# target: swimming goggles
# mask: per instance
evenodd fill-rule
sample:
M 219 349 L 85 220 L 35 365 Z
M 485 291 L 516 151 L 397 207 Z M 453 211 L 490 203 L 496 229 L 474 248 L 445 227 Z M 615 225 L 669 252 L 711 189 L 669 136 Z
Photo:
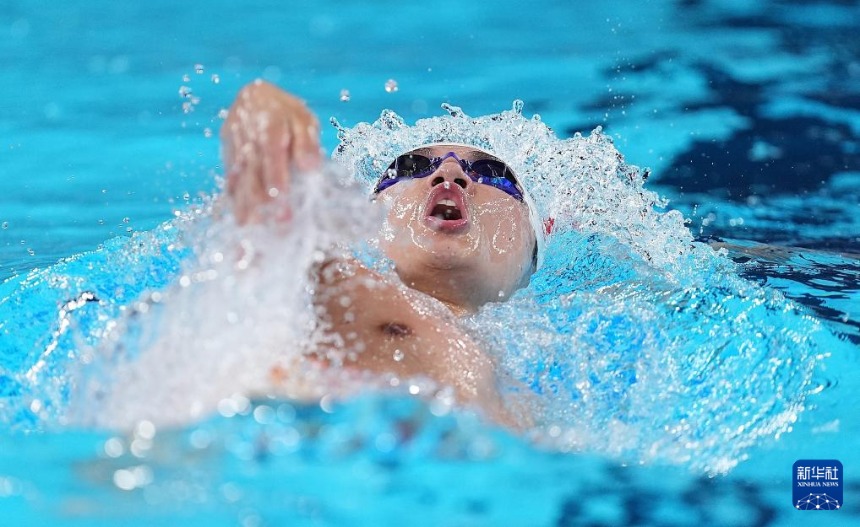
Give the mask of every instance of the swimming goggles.
M 401 155 L 394 160 L 379 180 L 372 193 L 376 194 L 403 180 L 423 178 L 435 173 L 444 161 L 453 157 L 459 164 L 464 173 L 477 183 L 485 184 L 499 189 L 520 201 L 524 201 L 522 188 L 509 167 L 503 162 L 495 158 L 484 158 L 473 161 L 460 159 L 454 152 L 450 152 L 440 157 L 432 158 L 412 152 Z

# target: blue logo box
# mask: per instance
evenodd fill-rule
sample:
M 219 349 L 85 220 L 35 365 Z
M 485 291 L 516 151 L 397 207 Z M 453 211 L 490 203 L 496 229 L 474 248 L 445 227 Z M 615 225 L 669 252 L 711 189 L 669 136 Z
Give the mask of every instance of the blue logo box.
M 799 510 L 840 510 L 843 505 L 843 466 L 839 460 L 799 460 L 794 463 L 792 471 L 793 493 L 793 506 Z

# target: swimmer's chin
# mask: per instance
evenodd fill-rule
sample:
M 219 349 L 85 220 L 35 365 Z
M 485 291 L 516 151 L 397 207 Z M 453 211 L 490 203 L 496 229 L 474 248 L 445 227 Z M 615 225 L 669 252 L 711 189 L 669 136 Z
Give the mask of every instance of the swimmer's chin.
M 470 244 L 462 243 L 464 238 L 458 237 L 453 239 L 443 240 L 431 247 L 424 248 L 424 256 L 420 263 L 423 268 L 431 273 L 431 275 L 435 272 L 442 272 L 449 273 L 454 271 L 471 269 L 474 265 L 475 253 L 475 248 Z M 448 241 L 451 243 L 444 243 Z

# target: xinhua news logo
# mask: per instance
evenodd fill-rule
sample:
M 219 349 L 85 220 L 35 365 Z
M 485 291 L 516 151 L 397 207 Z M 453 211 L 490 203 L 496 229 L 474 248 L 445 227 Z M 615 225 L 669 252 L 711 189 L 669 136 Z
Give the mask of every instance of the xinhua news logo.
M 843 465 L 837 460 L 797 460 L 793 466 L 793 499 L 794 507 L 799 510 L 840 510 L 843 505 Z

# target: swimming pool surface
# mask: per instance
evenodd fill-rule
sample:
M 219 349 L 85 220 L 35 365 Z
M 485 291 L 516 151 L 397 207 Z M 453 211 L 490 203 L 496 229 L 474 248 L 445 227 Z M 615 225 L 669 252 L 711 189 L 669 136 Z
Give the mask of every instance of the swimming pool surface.
M 0 7 L 0 282 L 0 525 L 854 525 L 860 523 L 860 385 L 860 39 L 860 5 L 843 1 L 664 1 L 487 3 L 319 2 L 149 2 L 139 5 L 92 0 L 85 7 L 9 0 Z M 550 399 L 626 428 L 594 427 L 595 438 L 541 446 L 460 413 L 448 414 L 410 397 L 370 396 L 336 406 L 305 405 L 278 399 L 226 398 L 213 415 L 193 425 L 157 428 L 145 420 L 128 433 L 59 424 L 56 417 L 88 348 L 97 345 L 105 327 L 141 310 L 140 296 L 174 282 L 194 247 L 183 247 L 178 224 L 205 222 L 206 196 L 217 189 L 219 115 L 242 85 L 260 76 L 302 96 L 324 121 L 331 115 L 348 129 L 391 108 L 408 122 L 446 114 L 439 104 L 454 103 L 473 116 L 497 114 L 521 99 L 526 117 L 537 113 L 560 139 L 601 126 L 628 163 L 651 169 L 645 188 L 669 199 L 697 240 L 728 244 L 734 274 L 764 286 L 748 296 L 786 309 L 779 313 L 733 305 L 736 280 L 723 290 L 719 264 L 701 277 L 719 296 L 668 296 L 674 306 L 715 305 L 699 319 L 676 319 L 721 336 L 751 320 L 788 326 L 783 351 L 764 354 L 763 362 L 804 359 L 769 371 L 785 374 L 768 393 L 726 391 L 731 407 L 755 414 L 758 396 L 771 398 L 773 414 L 707 416 L 718 395 L 648 394 L 649 404 L 620 416 L 610 403 L 632 405 L 628 391 L 602 400 L 606 407 L 578 399 Z M 568 290 L 565 304 L 547 324 L 572 331 L 589 320 L 612 321 L 602 346 L 620 350 L 610 372 L 626 372 L 622 359 L 656 338 L 636 322 L 672 325 L 670 314 L 631 302 L 628 311 L 587 318 L 575 311 L 589 301 Z M 838 511 L 797 511 L 791 499 L 792 464 L 799 459 L 837 459 L 844 467 L 844 507 Z M 703 447 L 688 433 L 687 456 L 640 447 L 663 430 L 698 418 L 704 444 L 719 422 L 744 424 L 720 444 Z M 772 386 L 752 380 L 761 365 L 719 356 L 711 372 L 732 386 Z M 572 234 L 563 240 L 580 261 L 589 259 L 586 241 Z M 546 367 L 561 380 L 576 378 L 561 360 Z M 334 127 L 323 127 L 323 144 L 330 153 L 338 143 Z M 625 388 L 645 381 L 616 375 L 605 377 Z M 663 410 L 658 395 L 689 404 Z M 629 447 L 620 438 L 633 429 L 642 442 Z M 611 260 L 587 264 L 627 273 Z M 559 292 L 540 282 L 533 298 Z M 562 382 L 538 387 L 568 393 Z M 520 297 L 511 306 L 526 308 L 532 297 Z M 599 235 L 587 242 L 616 247 Z M 505 315 L 504 305 L 486 316 Z

